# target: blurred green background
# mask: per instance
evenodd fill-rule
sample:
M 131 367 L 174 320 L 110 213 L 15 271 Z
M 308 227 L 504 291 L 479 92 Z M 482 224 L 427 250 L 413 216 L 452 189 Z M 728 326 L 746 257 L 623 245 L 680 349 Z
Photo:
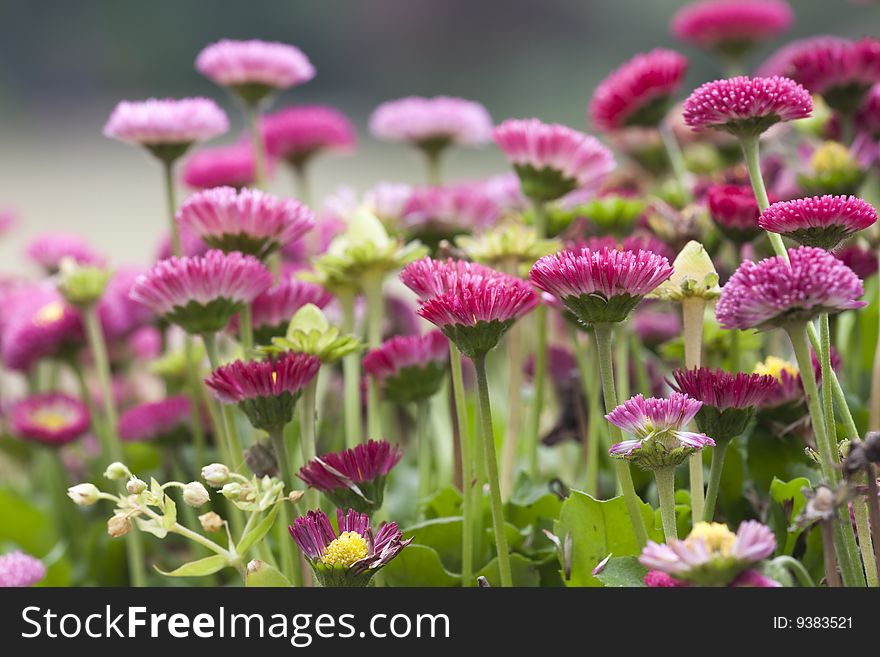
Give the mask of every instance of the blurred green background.
M 421 181 L 421 162 L 401 147 L 376 143 L 365 132 L 368 114 L 381 101 L 410 94 L 452 94 L 483 101 L 496 121 L 515 116 L 535 116 L 585 129 L 585 105 L 600 78 L 632 54 L 658 46 L 677 47 L 692 57 L 688 86 L 721 74 L 712 58 L 672 40 L 667 22 L 683 0 L 147 0 L 0 0 L 0 208 L 13 208 L 21 218 L 19 228 L 0 243 L 0 274 L 21 271 L 21 245 L 36 232 L 57 229 L 85 234 L 117 264 L 127 261 L 148 262 L 165 224 L 159 169 L 141 151 L 101 137 L 102 125 L 117 100 L 157 96 L 210 95 L 223 104 L 233 121 L 233 131 L 220 142 L 234 141 L 241 126 L 235 107 L 218 88 L 195 72 L 192 62 L 201 47 L 220 38 L 257 38 L 295 43 L 307 53 L 319 72 L 313 82 L 285 93 L 275 104 L 328 103 L 342 108 L 357 125 L 362 144 L 355 156 L 322 158 L 313 173 L 319 195 L 346 183 L 360 190 L 380 180 Z M 880 32 L 880 6 L 864 0 L 791 0 L 797 19 L 787 38 L 829 33 L 853 37 Z M 504 171 L 504 162 L 492 147 L 477 151 L 456 151 L 446 164 L 446 176 L 456 178 Z M 289 194 L 292 182 L 279 170 L 272 190 Z M 777 46 L 774 42 L 756 60 Z

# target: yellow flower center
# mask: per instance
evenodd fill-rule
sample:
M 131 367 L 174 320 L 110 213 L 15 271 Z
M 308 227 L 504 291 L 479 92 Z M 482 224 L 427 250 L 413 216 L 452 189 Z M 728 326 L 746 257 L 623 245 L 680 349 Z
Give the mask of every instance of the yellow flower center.
M 35 323 L 39 325 L 47 325 L 58 321 L 64 316 L 64 307 L 60 302 L 56 301 L 49 303 L 38 311 L 35 317 Z
M 342 533 L 339 537 L 332 541 L 324 550 L 321 559 L 324 564 L 330 566 L 340 565 L 349 567 L 356 562 L 366 557 L 368 553 L 366 541 L 358 532 L 348 531 Z
M 811 159 L 811 163 L 812 167 L 816 173 L 832 173 L 836 171 L 852 168 L 853 162 L 848 149 L 842 145 L 836 142 L 826 142 L 815 150 Z
M 68 419 L 61 413 L 52 409 L 41 409 L 34 412 L 31 416 L 31 420 L 36 424 L 48 430 L 57 430 L 67 425 Z
M 697 541 L 701 541 L 707 549 L 726 557 L 730 552 L 735 541 L 736 537 L 734 533 L 730 531 L 726 525 L 719 523 L 698 522 L 694 526 L 691 532 L 685 540 L 686 543 L 692 543 Z
M 273 370 L 271 374 L 272 378 L 273 384 L 276 384 L 277 382 L 277 371 L 275 371 Z
M 768 356 L 765 361 L 757 363 L 753 371 L 755 374 L 772 376 L 778 380 L 781 380 L 783 371 L 793 376 L 797 376 L 798 372 L 797 368 L 789 362 L 781 358 L 774 356 Z

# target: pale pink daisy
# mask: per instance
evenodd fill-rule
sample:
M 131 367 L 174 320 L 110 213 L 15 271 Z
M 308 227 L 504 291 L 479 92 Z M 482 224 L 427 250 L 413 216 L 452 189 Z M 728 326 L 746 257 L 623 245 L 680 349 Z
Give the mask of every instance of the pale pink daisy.
M 383 103 L 374 110 L 369 121 L 370 132 L 377 138 L 389 141 L 410 143 L 430 152 L 437 152 L 452 144 L 473 146 L 488 142 L 491 136 L 492 124 L 489 114 L 480 103 L 455 97 L 441 96 L 426 98 L 413 96 Z
M 294 166 L 301 166 L 314 155 L 326 151 L 347 151 L 353 149 L 357 140 L 354 128 L 348 118 L 338 110 L 332 107 L 315 105 L 288 107 L 261 117 L 261 128 L 268 155 L 287 161 Z
M 790 26 L 794 17 L 789 4 L 783 0 L 705 0 L 687 5 L 677 12 L 671 23 L 671 31 L 677 38 L 704 48 L 713 50 L 730 57 L 740 56 L 755 45 L 778 35 Z

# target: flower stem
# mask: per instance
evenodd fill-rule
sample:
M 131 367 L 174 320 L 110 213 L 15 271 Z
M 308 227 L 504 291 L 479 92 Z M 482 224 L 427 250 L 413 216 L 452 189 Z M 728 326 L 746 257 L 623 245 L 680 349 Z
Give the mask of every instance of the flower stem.
M 473 586 L 472 578 L 473 572 L 474 522 L 472 509 L 474 498 L 474 491 L 473 487 L 474 475 L 472 461 L 472 441 L 468 418 L 464 388 L 461 355 L 455 345 L 450 345 L 450 364 L 453 393 L 455 400 L 455 408 L 461 439 L 460 443 L 462 471 L 462 586 L 469 587 Z
M 786 567 L 789 571 L 795 575 L 802 587 L 815 587 L 815 582 L 801 562 L 790 556 L 785 555 L 777 557 L 772 561 L 776 564 L 781 564 Z
M 610 413 L 618 405 L 614 379 L 611 338 L 612 326 L 605 323 L 597 323 L 592 326 L 596 343 L 606 413 Z M 638 547 L 643 548 L 647 541 L 647 535 L 632 478 L 629 463 L 621 459 L 614 458 L 615 471 L 621 488 L 631 522 Z M 618 427 L 608 423 L 612 443 L 622 442 L 622 433 Z
M 522 336 L 519 324 L 515 324 L 508 333 L 506 340 L 508 367 L 509 367 L 508 414 L 505 437 L 503 445 L 501 467 L 501 484 L 502 494 L 505 499 L 511 494 L 518 451 L 520 433 L 522 381 L 523 377 L 522 346 Z
M 869 463 L 866 468 L 867 480 L 867 493 L 865 501 L 868 511 L 873 546 L 874 550 L 875 570 L 880 571 L 880 493 L 878 493 L 878 487 L 873 465 Z
M 533 478 L 537 478 L 539 466 L 538 454 L 541 418 L 543 412 L 546 382 L 548 332 L 546 307 L 542 302 L 535 310 L 534 316 L 536 335 L 533 384 L 534 394 L 527 445 L 528 449 L 530 472 Z M 547 231 L 547 212 L 543 201 L 533 198 L 534 224 L 537 239 L 545 239 Z
M 658 126 L 658 131 L 662 141 L 674 175 L 676 180 L 683 200 L 685 204 L 691 203 L 693 199 L 691 191 L 690 175 L 687 169 L 685 161 L 679 143 L 669 128 L 662 121 Z
M 828 586 L 838 588 L 842 586 L 841 580 L 837 568 L 837 560 L 835 554 L 835 541 L 831 524 L 833 520 L 827 519 L 819 522 L 823 544 L 823 548 L 826 579 Z
M 378 348 L 381 344 L 382 334 L 382 323 L 384 306 L 382 295 L 382 276 L 378 274 L 373 274 L 365 277 L 364 284 L 364 292 L 367 305 L 367 344 L 370 349 Z M 367 416 L 368 438 L 378 439 L 382 437 L 382 425 L 379 383 L 374 377 L 368 377 L 368 397 Z
M 300 423 L 301 429 L 300 442 L 303 464 L 307 464 L 317 456 L 316 436 L 317 412 L 317 392 L 318 376 L 315 376 L 304 388 L 300 402 Z M 318 507 L 318 500 L 317 491 L 309 487 L 304 494 L 307 509 L 314 509 Z
M 259 125 L 259 103 L 245 103 L 245 117 L 251 138 L 254 160 L 254 179 L 253 184 L 255 188 L 264 189 L 265 185 L 266 162 L 264 142 Z
M 244 358 L 247 359 L 249 354 L 253 348 L 252 310 L 249 304 L 245 304 L 242 308 L 239 314 L 239 336 Z
M 179 257 L 183 255 L 182 247 L 178 224 L 175 217 L 176 211 L 176 202 L 175 187 L 173 169 L 174 164 L 173 160 L 163 160 L 163 173 L 168 216 L 172 255 Z
M 312 200 L 311 187 L 308 174 L 308 168 L 305 162 L 295 164 L 291 167 L 294 175 L 295 187 L 297 197 L 301 203 L 310 206 Z
M 243 454 L 235 422 L 234 407 L 227 404 L 220 404 L 223 420 L 222 426 L 224 434 L 223 438 L 227 447 L 228 455 L 231 460 L 230 467 L 237 470 L 244 461 Z M 212 370 L 216 370 L 220 365 L 215 333 L 201 335 Z
M 291 491 L 293 478 L 282 427 L 269 432 L 270 439 L 273 446 L 281 477 L 287 491 Z M 279 538 L 282 570 L 289 579 L 293 579 L 295 570 L 298 566 L 292 547 L 290 539 L 279 532 Z M 288 509 L 286 502 L 282 502 L 281 521 L 283 528 L 290 524 Z
M 361 442 L 361 410 L 360 385 L 360 356 L 357 352 L 346 355 L 343 360 L 344 396 L 344 427 L 347 447 L 353 447 Z M 337 296 L 339 300 L 342 312 L 342 322 L 341 331 L 345 334 L 350 334 L 354 332 L 355 316 L 355 293 L 342 293 Z
M 875 557 L 869 519 L 869 510 L 864 499 L 858 497 L 852 501 L 853 509 L 853 515 L 859 540 L 858 542 L 868 587 L 876 588 L 880 583 L 878 579 L 878 565 Z
M 572 325 L 569 329 L 581 379 L 581 386 L 587 399 L 588 419 L 588 441 L 586 453 L 586 491 L 594 497 L 598 496 L 599 427 L 601 413 L 600 390 L 595 378 L 595 359 L 591 352 L 587 351 L 585 343 L 580 340 L 578 328 Z
M 700 297 L 690 297 L 682 300 L 683 331 L 684 337 L 685 365 L 687 369 L 698 368 L 701 364 L 704 316 L 706 301 Z M 703 455 L 701 450 L 697 450 L 688 459 L 692 518 L 694 522 L 704 517 Z M 715 460 L 713 455 L 713 465 Z M 720 476 L 720 468 L 718 474 Z
M 665 466 L 654 470 L 655 479 L 658 492 L 662 523 L 666 542 L 678 538 L 677 531 L 675 505 L 675 466 Z
M 872 369 L 870 394 L 869 409 L 869 430 L 874 431 L 880 430 L 880 322 L 878 322 L 878 331 Z M 880 308 L 880 282 L 877 286 L 878 306 Z M 880 259 L 880 248 L 875 254 L 876 258 Z
M 694 523 L 699 518 L 707 522 L 712 522 L 715 508 L 720 487 L 726 452 L 730 444 L 728 440 L 722 441 L 718 440 L 712 452 L 712 457 L 704 510 L 702 516 L 694 516 Z
M 202 384 L 199 377 L 199 363 L 195 361 L 193 350 L 193 337 L 187 334 L 184 338 L 184 355 L 186 364 L 185 370 L 190 401 L 190 419 L 192 427 L 194 441 L 196 462 L 199 467 L 208 463 L 206 452 L 206 443 L 202 418 L 202 410 L 204 398 Z
M 427 172 L 427 183 L 431 186 L 438 186 L 442 185 L 441 156 L 441 150 L 437 149 L 425 149 Z
M 485 356 L 481 356 L 474 359 L 481 412 L 481 419 L 484 454 L 490 492 L 490 501 L 492 512 L 500 580 L 502 587 L 512 587 L 512 579 L 502 502 L 496 457 L 496 452 L 486 369 Z
M 423 398 L 416 403 L 416 429 L 418 445 L 418 474 L 419 478 L 418 485 L 418 498 L 420 503 L 424 503 L 431 491 L 432 463 L 432 452 L 429 438 L 430 414 L 430 405 L 429 398 Z

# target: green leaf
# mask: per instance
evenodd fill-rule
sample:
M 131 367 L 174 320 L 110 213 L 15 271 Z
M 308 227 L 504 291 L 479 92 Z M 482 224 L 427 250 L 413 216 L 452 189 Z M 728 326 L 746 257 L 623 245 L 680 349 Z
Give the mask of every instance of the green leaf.
M 609 553 L 617 557 L 639 555 L 639 548 L 630 521 L 623 498 L 617 497 L 607 501 L 599 501 L 580 491 L 573 491 L 562 507 L 558 521 L 554 524 L 554 533 L 564 545 L 570 536 L 571 544 L 571 573 L 566 582 L 566 586 L 602 586 L 601 582 L 592 575 L 592 571 Z M 656 526 L 654 510 L 647 504 L 641 503 L 642 516 L 648 530 L 648 538 L 662 542 L 662 531 Z M 563 574 L 567 568 L 563 563 Z
M 278 569 L 265 562 L 256 560 L 249 563 L 246 578 L 246 587 L 292 587 L 289 581 Z
M 460 572 L 461 566 L 462 536 L 462 517 L 448 517 L 424 521 L 408 528 L 403 533 L 405 538 L 413 537 L 416 544 L 432 548 L 440 559 L 443 566 L 453 572 Z
M 442 488 L 427 500 L 425 504 L 425 512 L 430 519 L 454 516 L 461 516 L 461 511 L 462 497 L 460 492 L 452 486 Z
M 427 546 L 415 544 L 410 544 L 382 570 L 386 585 L 393 587 L 454 587 L 460 585 L 460 576 L 451 573 L 445 569 L 436 550 Z
M 177 523 L 177 515 L 176 504 L 172 498 L 166 495 L 164 501 L 164 512 L 162 524 L 164 529 L 169 530 Z
M 223 555 L 213 555 L 191 562 L 187 563 L 172 571 L 168 572 L 163 571 L 157 567 L 155 567 L 158 572 L 166 576 L 173 577 L 193 577 L 206 576 L 215 573 L 219 571 L 228 565 L 227 558 Z
M 537 565 L 523 555 L 514 553 L 510 555 L 510 563 L 512 575 L 513 586 L 520 587 L 536 587 L 540 585 L 540 573 Z M 479 576 L 485 577 L 491 586 L 500 586 L 500 578 L 498 566 L 498 559 L 496 557 L 475 574 L 475 578 Z
M 607 587 L 645 587 L 643 579 L 648 570 L 638 562 L 638 558 L 633 556 L 627 556 L 625 557 L 617 557 L 610 559 L 606 565 L 595 577 Z
M 162 540 L 167 536 L 168 532 L 159 520 L 153 519 L 136 518 L 136 522 L 140 530 L 151 534 Z
M 48 553 L 54 546 L 56 538 L 52 522 L 49 516 L 28 500 L 8 490 L 0 490 L 0 541 L 9 541 L 31 555 L 42 556 Z M 75 514 L 79 515 L 79 509 L 71 503 L 69 508 L 64 510 L 65 513 Z
M 805 477 L 799 477 L 787 482 L 774 478 L 770 486 L 770 495 L 775 505 L 771 505 L 768 515 L 773 521 L 772 525 L 777 536 L 777 542 L 780 546 L 782 554 L 791 555 L 795 549 L 795 545 L 803 529 L 792 527 L 794 521 L 806 506 L 807 501 L 803 492 L 803 488 L 810 488 L 810 481 Z
M 242 556 L 246 555 L 247 551 L 263 538 L 272 527 L 279 510 L 281 504 L 275 504 L 267 515 L 256 525 L 250 529 L 246 535 L 241 538 L 236 547 L 236 551 Z

